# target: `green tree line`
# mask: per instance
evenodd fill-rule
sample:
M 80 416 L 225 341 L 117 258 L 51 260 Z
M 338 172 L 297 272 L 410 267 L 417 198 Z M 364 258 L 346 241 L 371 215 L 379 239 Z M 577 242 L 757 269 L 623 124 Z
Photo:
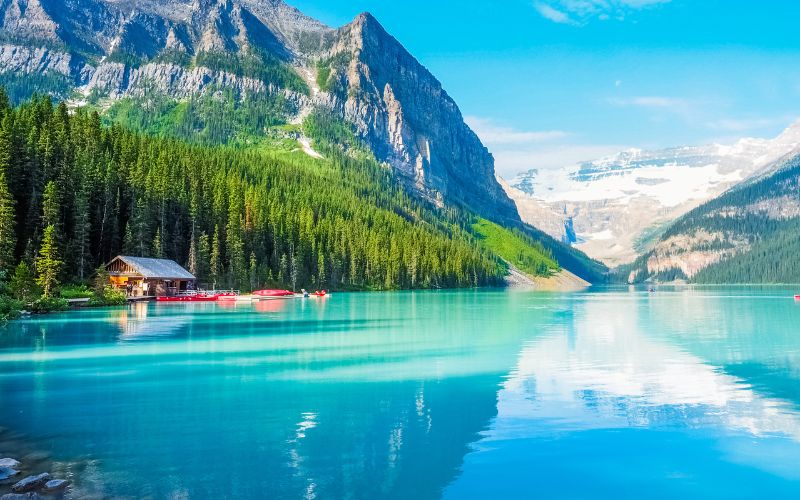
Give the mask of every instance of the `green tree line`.
M 464 227 L 465 214 L 456 211 L 433 212 L 411 199 L 393 183 L 390 171 L 373 162 L 339 154 L 322 161 L 298 155 L 273 155 L 262 150 L 192 144 L 174 139 L 146 136 L 115 125 L 104 127 L 98 114 L 80 108 L 71 113 L 63 102 L 55 106 L 48 97 L 37 97 L 14 108 L 5 93 L 0 91 L 0 269 L 10 275 L 21 262 L 39 278 L 41 289 L 57 287 L 59 283 L 89 281 L 96 268 L 118 254 L 171 258 L 186 266 L 206 284 L 244 289 L 274 286 L 340 289 L 382 289 L 474 286 L 500 284 L 504 271 L 499 259 L 482 247 Z

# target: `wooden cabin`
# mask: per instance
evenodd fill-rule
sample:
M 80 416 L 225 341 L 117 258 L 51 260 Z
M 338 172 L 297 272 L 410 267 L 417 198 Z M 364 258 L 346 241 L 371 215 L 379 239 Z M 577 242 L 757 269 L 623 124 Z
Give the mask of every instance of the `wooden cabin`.
M 173 260 L 123 256 L 118 256 L 105 266 L 110 278 L 111 285 L 127 292 L 129 296 L 136 297 L 171 296 L 194 288 L 196 283 L 196 277 Z

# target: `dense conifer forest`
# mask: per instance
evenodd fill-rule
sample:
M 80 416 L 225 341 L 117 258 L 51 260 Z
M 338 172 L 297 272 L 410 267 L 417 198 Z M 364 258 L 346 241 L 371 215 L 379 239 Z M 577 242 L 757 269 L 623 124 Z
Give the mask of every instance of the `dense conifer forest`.
M 373 161 L 361 160 L 330 149 L 323 161 L 300 154 L 272 154 L 263 150 L 200 145 L 132 132 L 117 125 L 104 126 L 98 114 L 82 108 L 71 112 L 64 103 L 55 104 L 43 96 L 12 108 L 5 93 L 0 93 L 0 268 L 10 274 L 21 261 L 38 276 L 46 272 L 57 283 L 89 281 L 96 268 L 118 254 L 171 258 L 186 266 L 209 286 L 251 289 L 272 285 L 340 289 L 381 289 L 476 286 L 501 283 L 504 271 L 501 260 L 482 247 L 468 231 L 469 215 L 457 210 L 431 211 L 407 196 L 392 180 L 390 172 Z

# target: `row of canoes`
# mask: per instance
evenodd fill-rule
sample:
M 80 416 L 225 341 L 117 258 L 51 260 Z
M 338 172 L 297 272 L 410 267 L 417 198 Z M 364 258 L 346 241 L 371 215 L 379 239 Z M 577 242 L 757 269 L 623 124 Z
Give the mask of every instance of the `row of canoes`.
M 186 294 L 175 296 L 157 297 L 156 302 L 247 302 L 261 300 L 273 300 L 314 297 L 319 298 L 329 295 L 327 291 L 317 291 L 313 293 L 297 293 L 287 290 L 258 290 L 249 295 L 241 295 L 235 292 L 199 292 Z

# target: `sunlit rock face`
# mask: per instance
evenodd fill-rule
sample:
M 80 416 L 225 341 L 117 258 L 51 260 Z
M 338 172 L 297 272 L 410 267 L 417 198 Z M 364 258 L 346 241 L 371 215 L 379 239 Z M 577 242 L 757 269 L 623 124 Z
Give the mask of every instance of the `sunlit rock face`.
M 436 78 L 383 29 L 376 19 L 368 14 L 364 14 L 337 32 L 336 42 L 325 56 L 332 62 L 331 89 L 332 106 L 341 111 L 376 148 L 377 154 L 388 161 L 412 185 L 421 190 L 430 189 L 429 194 L 433 200 L 439 195 L 474 206 L 499 218 L 517 219 L 516 208 L 494 178 L 494 159 L 475 134 L 466 124 L 457 105 L 444 90 Z
M 380 161 L 385 162 L 412 191 L 439 206 L 446 201 L 463 204 L 495 220 L 520 220 L 515 206 L 494 178 L 494 158 L 465 123 L 457 105 L 444 90 L 439 81 L 369 14 L 363 14 L 341 29 L 332 29 L 278 0 L 6 0 L 8 6 L 0 19 L 0 35 L 5 43 L 0 48 L 0 74 L 11 73 L 18 77 L 41 75 L 57 79 L 60 92 L 80 104 L 91 96 L 102 96 L 106 105 L 117 99 L 161 94 L 178 100 L 220 89 L 232 89 L 239 95 L 255 92 L 278 95 L 289 103 L 289 121 L 299 123 L 315 109 L 324 109 L 351 123 L 359 135 Z M 287 68 L 301 77 L 308 89 L 231 73 L 231 68 L 208 67 L 208 54 L 231 60 L 258 55 L 270 64 Z

